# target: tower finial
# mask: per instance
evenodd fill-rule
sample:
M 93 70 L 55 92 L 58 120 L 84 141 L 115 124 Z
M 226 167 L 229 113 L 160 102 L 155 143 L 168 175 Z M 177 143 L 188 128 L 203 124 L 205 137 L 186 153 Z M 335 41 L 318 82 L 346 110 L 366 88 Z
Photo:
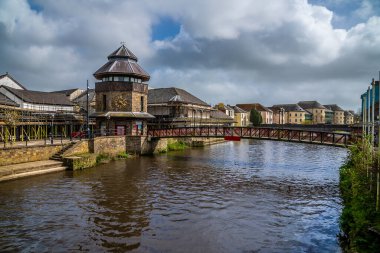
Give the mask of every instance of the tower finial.
M 119 43 L 124 46 L 125 46 L 126 42 L 122 41 Z

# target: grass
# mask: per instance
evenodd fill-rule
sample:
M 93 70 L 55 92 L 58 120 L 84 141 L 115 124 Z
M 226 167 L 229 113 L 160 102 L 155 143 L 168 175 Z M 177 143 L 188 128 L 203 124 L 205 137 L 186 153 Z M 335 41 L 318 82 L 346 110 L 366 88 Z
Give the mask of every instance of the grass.
M 118 154 L 117 157 L 119 159 L 127 159 L 131 157 L 131 155 L 127 153 L 123 152 L 122 152 Z
M 96 163 L 98 164 L 103 162 L 107 162 L 111 160 L 111 156 L 108 154 L 99 154 L 96 158 Z
M 167 150 L 170 151 L 177 151 L 186 149 L 188 147 L 185 142 L 179 141 L 175 141 L 177 142 L 169 143 L 167 146 Z

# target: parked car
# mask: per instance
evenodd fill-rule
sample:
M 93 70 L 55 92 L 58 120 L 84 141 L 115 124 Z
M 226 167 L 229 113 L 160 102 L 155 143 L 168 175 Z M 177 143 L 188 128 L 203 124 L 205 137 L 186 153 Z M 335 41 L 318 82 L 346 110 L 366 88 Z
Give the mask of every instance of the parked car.
M 86 136 L 86 132 L 84 131 L 79 131 L 75 132 L 72 132 L 71 135 L 72 138 L 85 138 Z

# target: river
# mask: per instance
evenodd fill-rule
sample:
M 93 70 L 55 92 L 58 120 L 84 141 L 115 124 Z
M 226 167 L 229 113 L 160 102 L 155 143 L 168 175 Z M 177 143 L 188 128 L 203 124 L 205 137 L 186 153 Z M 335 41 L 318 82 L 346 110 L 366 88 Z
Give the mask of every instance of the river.
M 347 150 L 341 148 L 304 144 L 270 141 L 247 140 L 239 142 L 230 142 L 209 147 L 112 162 L 82 171 L 56 173 L 0 183 L 0 252 L 7 252 L 181 252 L 340 252 L 337 236 L 339 232 L 339 217 L 341 210 L 341 202 L 338 189 L 339 175 L 338 169 L 347 156 Z

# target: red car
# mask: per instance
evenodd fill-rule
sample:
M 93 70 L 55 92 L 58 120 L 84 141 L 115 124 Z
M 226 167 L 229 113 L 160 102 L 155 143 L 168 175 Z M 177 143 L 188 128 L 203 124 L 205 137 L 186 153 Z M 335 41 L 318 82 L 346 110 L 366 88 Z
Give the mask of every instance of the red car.
M 71 135 L 72 138 L 85 138 L 86 136 L 86 132 L 84 131 L 79 131 L 75 132 L 72 132 Z

